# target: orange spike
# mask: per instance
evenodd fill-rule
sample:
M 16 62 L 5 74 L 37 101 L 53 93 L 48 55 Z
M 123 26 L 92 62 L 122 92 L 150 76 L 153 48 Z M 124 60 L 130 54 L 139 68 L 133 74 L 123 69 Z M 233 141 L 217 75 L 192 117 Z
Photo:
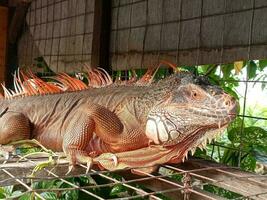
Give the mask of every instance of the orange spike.
M 18 71 L 14 73 L 14 82 L 13 80 L 14 87 L 14 91 L 8 89 L 3 85 L 2 85 L 4 93 L 2 96 L 0 93 L 0 99 L 4 94 L 4 98 L 11 98 L 19 96 L 29 96 L 41 94 L 48 94 L 59 93 L 66 90 L 71 91 L 81 90 L 90 88 L 80 80 L 72 77 L 65 73 L 60 74 L 56 77 L 51 78 L 57 81 L 53 82 L 46 82 L 37 76 L 30 70 L 26 72 L 22 71 L 18 70 Z M 102 87 L 108 85 L 112 83 L 112 79 L 104 69 L 99 68 L 97 69 L 89 70 L 88 73 L 89 86 L 96 87 Z
M 175 64 L 165 60 L 161 60 L 160 63 L 160 64 L 164 64 L 171 67 L 175 73 L 179 71 L 178 70 Z
M 136 83 L 138 85 L 146 85 L 151 83 L 158 68 L 159 67 L 155 68 L 149 67 L 146 72 Z
M 106 80 L 107 84 L 112 84 L 113 82 L 111 77 L 107 72 L 107 71 L 99 67 L 97 69 L 102 72 L 103 75 Z

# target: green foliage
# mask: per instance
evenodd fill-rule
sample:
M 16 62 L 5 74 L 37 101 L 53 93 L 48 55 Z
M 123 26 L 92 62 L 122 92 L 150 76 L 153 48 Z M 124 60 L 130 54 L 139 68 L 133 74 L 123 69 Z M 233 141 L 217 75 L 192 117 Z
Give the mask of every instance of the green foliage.
M 22 195 L 22 192 L 19 190 L 14 190 L 14 186 L 8 186 L 4 187 L 0 187 L 0 199 L 12 199 L 17 198 Z
M 44 73 L 50 73 L 51 75 L 55 75 L 55 74 L 50 68 L 47 64 L 44 58 L 42 57 L 38 57 L 34 58 L 35 63 L 38 68 L 42 68 Z
M 266 125 L 266 121 L 261 121 L 261 124 L 259 124 L 259 120 L 251 118 L 245 118 L 244 123 L 241 118 L 236 118 L 236 120 L 230 125 L 225 133 L 226 136 L 225 139 L 220 141 L 219 144 L 224 147 L 219 146 L 214 148 L 208 145 L 207 150 L 201 151 L 197 151 L 195 155 L 206 159 L 213 154 L 213 160 L 215 155 L 215 160 L 219 162 L 227 164 L 233 166 L 238 166 L 240 161 L 240 167 L 245 170 L 255 171 L 257 161 L 266 161 L 267 149 L 267 134 Z M 236 92 L 236 87 L 238 87 L 238 79 L 237 74 L 232 73 L 235 69 L 234 65 L 221 65 L 219 71 L 213 72 L 208 75 L 211 81 L 212 82 L 221 86 L 225 91 L 229 93 L 233 96 L 238 100 L 240 95 Z M 262 80 L 264 74 L 259 77 L 258 74 L 266 68 L 267 64 L 267 60 L 259 61 L 254 61 L 253 60 L 245 62 L 241 73 L 245 71 L 248 79 L 253 79 L 257 81 Z M 247 114 L 251 116 L 264 116 L 264 113 L 266 113 L 266 108 L 259 110 L 255 109 L 247 108 Z M 202 68 L 199 72 L 205 74 L 207 68 Z M 227 81 L 219 81 L 222 79 Z
M 238 194 L 224 189 L 210 184 L 206 184 L 208 185 L 204 185 L 203 188 L 205 190 L 212 193 L 225 198 L 230 199 L 234 199 L 242 197 L 242 196 Z
M 250 60 L 252 61 L 248 61 L 247 66 L 247 75 L 248 79 L 251 79 L 256 77 L 257 66 L 255 62 L 256 61 Z

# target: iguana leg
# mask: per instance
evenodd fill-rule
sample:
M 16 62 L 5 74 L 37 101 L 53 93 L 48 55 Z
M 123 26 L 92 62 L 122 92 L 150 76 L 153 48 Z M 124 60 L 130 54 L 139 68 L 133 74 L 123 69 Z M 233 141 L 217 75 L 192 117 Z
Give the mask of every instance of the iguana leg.
M 63 143 L 63 151 L 65 152 L 71 163 L 71 165 L 74 165 L 78 163 L 87 163 L 91 166 L 91 158 L 89 155 L 90 152 L 86 152 L 85 150 L 92 136 L 95 126 L 94 122 L 91 118 L 86 116 L 86 114 L 82 112 L 78 112 L 77 114 L 70 124 L 67 132 L 64 136 Z
M 73 116 L 70 117 L 66 133 L 63 138 L 63 149 L 67 156 L 70 160 L 72 165 L 79 163 L 86 163 L 89 167 L 92 163 L 92 157 L 91 159 L 92 152 L 85 151 L 93 135 L 93 133 L 97 133 L 99 137 L 100 137 L 106 134 L 107 139 L 110 133 L 115 133 L 119 134 L 123 130 L 123 126 L 120 122 L 116 123 L 117 118 L 115 118 L 115 114 L 112 115 L 110 111 L 96 104 L 90 104 L 92 105 L 87 105 L 80 107 L 80 109 L 75 112 Z M 107 121 L 108 121 L 113 123 L 108 124 L 107 125 Z M 106 114 L 109 112 L 110 116 Z
M 0 144 L 6 144 L 15 141 L 26 139 L 30 139 L 30 123 L 28 119 L 22 113 L 12 112 L 7 111 L 7 112 L 3 114 L 0 118 Z
M 90 155 L 93 152 L 88 152 L 88 146 L 94 133 L 103 141 L 104 149 L 110 153 L 106 154 L 105 160 L 109 160 L 111 162 L 116 166 L 118 163 L 117 157 L 111 152 L 116 152 L 127 151 L 140 148 L 144 146 L 149 142 L 144 139 L 144 135 L 145 136 L 143 132 L 137 129 L 129 129 L 125 127 L 123 123 L 117 115 L 104 107 L 97 104 L 89 104 L 82 106 L 71 116 L 69 116 L 68 126 L 67 131 L 63 138 L 63 149 L 64 151 L 71 161 L 71 164 L 74 165 L 77 163 L 86 163 L 90 166 L 93 161 Z

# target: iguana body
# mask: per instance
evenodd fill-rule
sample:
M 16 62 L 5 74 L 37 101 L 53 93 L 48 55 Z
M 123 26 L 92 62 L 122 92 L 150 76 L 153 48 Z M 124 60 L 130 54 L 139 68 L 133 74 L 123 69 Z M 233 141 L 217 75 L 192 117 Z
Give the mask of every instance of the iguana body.
M 77 91 L 62 92 L 54 94 L 18 95 L 18 97 L 1 99 L 0 104 L 2 111 L 0 122 L 0 144 L 4 144 L 18 140 L 35 138 L 43 145 L 55 151 L 64 151 L 73 164 L 78 163 L 89 163 L 94 162 L 107 169 L 115 169 L 129 167 L 148 167 L 158 164 L 169 162 L 179 162 L 187 155 L 188 151 L 195 148 L 205 141 L 215 136 L 206 132 L 224 127 L 232 120 L 235 113 L 236 103 L 233 98 L 214 86 L 205 86 L 203 82 L 186 73 L 181 73 L 156 83 L 143 86 L 133 85 L 112 85 L 101 88 L 90 88 Z M 40 89 L 45 82 L 36 81 L 34 86 Z M 29 86 L 23 86 L 22 82 L 17 84 L 25 92 Z

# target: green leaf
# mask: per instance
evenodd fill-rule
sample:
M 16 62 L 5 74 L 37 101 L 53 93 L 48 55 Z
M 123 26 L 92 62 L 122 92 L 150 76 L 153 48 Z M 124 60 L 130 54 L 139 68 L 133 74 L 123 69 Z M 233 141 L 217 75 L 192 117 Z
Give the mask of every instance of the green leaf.
M 79 196 L 79 191 L 77 190 L 74 190 L 70 191 L 66 191 L 61 194 L 64 196 L 64 199 L 69 200 L 78 200 Z
M 266 86 L 266 83 L 263 82 L 261 85 L 261 89 L 264 90 Z
M 220 187 L 209 184 L 205 184 L 203 187 L 204 190 L 217 195 L 228 199 L 235 199 L 241 197 L 242 197 L 242 195 L 235 193 L 231 191 L 229 191 L 223 188 L 220 188 Z
M 27 193 L 23 195 L 18 199 L 21 200 L 30 200 L 34 199 L 34 197 L 33 193 Z
M 6 198 L 5 197 L 5 191 L 1 186 L 0 188 L 0 199 Z
M 229 164 L 232 166 L 237 166 L 238 164 L 239 154 L 238 150 L 229 149 L 225 149 L 224 153 L 221 160 L 222 163 Z
M 57 200 L 58 199 L 56 193 L 54 192 L 44 192 L 40 194 L 41 196 L 47 200 Z
M 257 160 L 258 161 L 262 163 L 267 164 L 267 156 L 266 158 L 267 152 L 267 144 L 261 144 L 263 145 L 259 144 L 261 145 L 254 145 L 253 147 L 252 154 L 254 155 Z
M 234 62 L 234 64 L 235 74 L 239 74 L 241 71 L 244 65 L 244 62 L 242 61 L 238 61 Z
M 181 66 L 177 68 L 180 69 L 183 71 L 187 71 L 192 73 L 196 75 L 198 75 L 198 71 L 196 66 Z
M 111 196 L 116 196 L 123 192 L 127 191 L 126 187 L 121 184 L 117 184 L 119 185 L 115 185 L 112 189 L 110 193 Z
M 238 143 L 242 142 L 244 146 L 245 145 L 249 146 L 257 144 L 267 144 L 267 131 L 260 127 L 252 126 L 243 128 L 242 139 L 241 141 L 241 134 L 240 136 L 241 131 L 240 127 L 235 128 L 231 129 L 228 133 L 229 140 L 230 140 L 234 143 Z
M 12 194 L 12 198 L 16 198 L 22 195 L 22 192 L 18 190 L 16 192 L 15 190 Z
M 261 72 L 266 66 L 267 68 L 267 60 L 259 60 L 259 68 Z
M 256 63 L 252 60 L 248 62 L 247 71 L 247 75 L 248 79 L 250 79 L 255 78 L 257 69 L 257 67 Z
M 223 90 L 227 93 L 234 97 L 235 99 L 239 99 L 239 96 L 238 95 L 232 88 L 228 87 L 223 87 Z
M 10 186 L 8 186 L 2 187 L 3 194 L 7 197 L 9 197 L 13 194 L 12 193 L 14 186 L 12 185 Z
M 254 171 L 256 167 L 256 161 L 255 157 L 251 156 L 253 155 L 248 154 L 248 155 L 244 157 L 241 161 L 241 166 L 240 164 L 241 169 L 248 171 Z
M 232 64 L 227 64 L 225 65 L 221 65 L 220 67 L 223 74 L 223 78 L 226 79 L 228 79 L 230 77 L 231 73 L 232 69 L 233 71 L 234 65 Z

